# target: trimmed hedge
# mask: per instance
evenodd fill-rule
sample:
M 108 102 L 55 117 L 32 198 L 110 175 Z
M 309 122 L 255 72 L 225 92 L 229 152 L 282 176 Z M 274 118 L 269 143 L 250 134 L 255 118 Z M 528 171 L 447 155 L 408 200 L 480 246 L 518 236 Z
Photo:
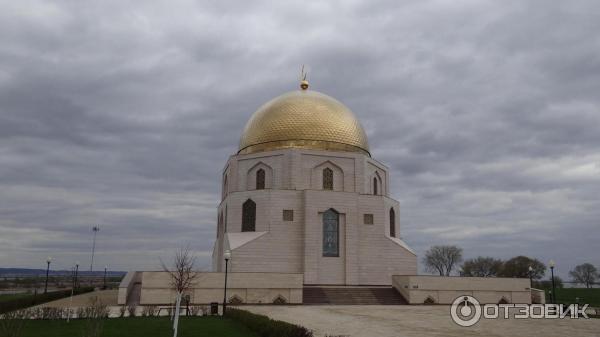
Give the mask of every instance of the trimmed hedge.
M 313 332 L 301 326 L 282 321 L 270 319 L 269 317 L 252 313 L 247 311 L 232 308 L 228 308 L 226 314 L 227 318 L 238 321 L 256 333 L 261 337 L 313 337 Z
M 6 301 L 0 303 L 0 314 L 21 309 L 31 307 L 40 304 L 64 298 L 71 296 L 71 290 L 62 290 L 60 291 L 49 292 L 45 294 L 33 294 L 29 296 Z M 77 295 L 93 291 L 95 289 L 92 287 L 83 287 L 74 290 L 73 294 Z

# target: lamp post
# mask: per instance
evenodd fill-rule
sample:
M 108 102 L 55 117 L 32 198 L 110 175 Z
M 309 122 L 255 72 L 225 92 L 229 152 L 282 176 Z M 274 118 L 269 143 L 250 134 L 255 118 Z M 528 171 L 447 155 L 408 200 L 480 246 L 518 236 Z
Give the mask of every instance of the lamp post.
M 77 261 L 76 265 L 74 279 L 74 284 L 73 288 L 77 288 L 78 286 L 78 272 L 79 264 Z
M 95 250 L 96 242 L 96 236 L 98 231 L 99 233 L 99 226 L 93 226 L 93 230 L 92 228 L 93 234 L 93 242 L 91 255 L 90 270 L 90 286 L 92 286 L 93 278 L 92 279 L 93 266 Z
M 552 290 L 552 294 L 551 299 L 553 304 L 556 304 L 555 284 L 554 275 L 554 270 L 555 264 L 554 260 L 550 259 L 549 264 L 551 271 Z
M 533 270 L 532 266 L 529 266 L 528 268 L 530 283 L 530 289 L 532 289 L 533 288 L 532 283 L 532 278 Z
M 107 275 L 107 270 L 108 266 L 106 264 L 104 268 L 104 273 L 103 288 L 104 290 L 107 289 L 106 281 Z
M 48 257 L 46 261 L 47 263 L 46 277 L 45 284 L 44 294 L 48 293 L 47 292 L 48 284 L 49 274 L 49 270 L 51 261 L 51 257 Z
M 67 317 L 67 323 L 71 322 L 70 321 L 71 313 L 72 301 L 74 293 L 76 281 L 75 280 L 75 268 L 71 267 L 72 274 L 71 272 L 72 280 L 72 285 L 69 303 Z
M 226 306 L 227 302 L 226 300 L 227 286 L 228 266 L 228 262 L 231 257 L 231 253 L 230 250 L 226 250 L 223 255 L 225 260 L 225 276 L 224 289 L 223 308 L 222 316 L 224 317 L 226 314 Z

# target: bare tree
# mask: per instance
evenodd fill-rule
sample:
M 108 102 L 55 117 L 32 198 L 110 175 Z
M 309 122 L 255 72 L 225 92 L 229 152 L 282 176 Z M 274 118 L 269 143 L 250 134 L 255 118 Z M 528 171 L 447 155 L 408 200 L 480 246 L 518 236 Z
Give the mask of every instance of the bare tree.
M 176 251 L 173 263 L 173 270 L 170 270 L 161 260 L 161 264 L 164 271 L 168 272 L 171 278 L 171 284 L 176 293 L 176 299 L 175 312 L 173 322 L 174 337 L 177 337 L 178 330 L 179 312 L 180 310 L 182 297 L 184 292 L 191 287 L 192 283 L 197 276 L 197 274 L 194 270 L 194 266 L 196 257 L 192 255 L 189 246 L 184 247 Z
M 425 254 L 423 261 L 427 270 L 433 272 L 438 272 L 442 276 L 449 276 L 456 265 L 462 261 L 462 249 L 456 246 L 449 246 L 442 245 L 438 246 L 432 246 Z
M 585 284 L 586 288 L 590 288 L 590 287 L 595 281 L 599 276 L 597 269 L 593 265 L 589 263 L 585 263 L 575 267 L 574 270 L 570 271 L 569 273 L 572 278 L 574 282 Z

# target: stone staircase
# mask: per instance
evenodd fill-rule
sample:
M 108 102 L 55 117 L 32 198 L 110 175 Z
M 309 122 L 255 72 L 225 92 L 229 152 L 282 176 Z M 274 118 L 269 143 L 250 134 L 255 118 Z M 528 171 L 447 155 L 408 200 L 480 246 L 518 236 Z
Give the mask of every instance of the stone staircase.
M 140 282 L 135 282 L 130 292 L 126 301 L 126 305 L 129 306 L 136 306 L 140 304 L 141 294 L 142 283 Z
M 400 305 L 407 304 L 406 300 L 392 287 L 329 287 L 305 286 L 303 289 L 303 304 L 320 304 L 343 305 Z

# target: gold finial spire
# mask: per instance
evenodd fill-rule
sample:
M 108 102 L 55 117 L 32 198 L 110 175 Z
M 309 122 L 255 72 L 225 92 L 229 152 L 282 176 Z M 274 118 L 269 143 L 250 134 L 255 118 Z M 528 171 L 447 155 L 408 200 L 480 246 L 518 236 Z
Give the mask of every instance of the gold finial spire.
M 300 86 L 302 90 L 307 90 L 309 86 L 309 83 L 306 78 L 307 78 L 307 72 L 304 71 L 304 65 L 302 65 L 301 73 L 301 77 Z

